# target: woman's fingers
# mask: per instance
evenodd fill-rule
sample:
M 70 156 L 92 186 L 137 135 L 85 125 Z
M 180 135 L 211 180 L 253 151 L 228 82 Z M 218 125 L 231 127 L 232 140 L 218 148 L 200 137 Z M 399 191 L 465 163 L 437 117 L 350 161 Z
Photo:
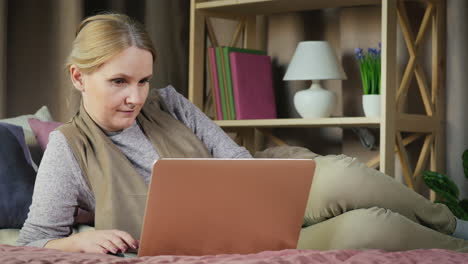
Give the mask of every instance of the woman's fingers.
M 109 252 L 116 254 L 119 250 L 118 246 L 113 243 L 114 242 L 108 239 L 104 239 L 99 243 L 97 244 Z
M 119 250 L 122 252 L 126 252 L 128 250 L 129 246 L 118 236 L 114 234 L 110 234 L 108 238 L 111 243 Z M 113 253 L 115 253 L 114 251 Z
M 131 235 L 123 231 L 117 230 L 108 230 L 106 237 L 109 241 L 117 247 L 121 252 L 125 252 L 130 248 L 136 249 L 138 245 Z M 110 251 L 114 253 L 116 252 Z
M 131 235 L 126 232 L 118 230 L 96 230 L 79 233 L 70 237 L 70 238 L 75 246 L 74 251 L 82 252 L 97 253 L 108 253 L 110 252 L 115 254 L 119 252 L 125 253 L 130 248 L 134 249 L 138 248 L 138 241 L 134 239 Z
M 119 230 L 113 230 L 113 233 L 121 239 L 125 244 L 134 249 L 138 248 L 138 241 L 134 239 L 131 235 L 126 232 Z

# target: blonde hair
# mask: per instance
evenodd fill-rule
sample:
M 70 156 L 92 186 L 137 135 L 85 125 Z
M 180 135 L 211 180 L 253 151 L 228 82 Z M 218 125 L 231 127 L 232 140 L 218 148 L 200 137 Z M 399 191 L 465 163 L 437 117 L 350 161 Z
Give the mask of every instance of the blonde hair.
M 91 73 L 114 56 L 126 49 L 132 46 L 152 52 L 154 62 L 156 59 L 156 52 L 152 42 L 142 24 L 123 14 L 111 13 L 106 13 L 89 17 L 83 20 L 79 26 L 76 33 L 76 37 L 73 43 L 72 50 L 67 60 L 66 66 L 67 70 L 73 63 L 85 73 Z

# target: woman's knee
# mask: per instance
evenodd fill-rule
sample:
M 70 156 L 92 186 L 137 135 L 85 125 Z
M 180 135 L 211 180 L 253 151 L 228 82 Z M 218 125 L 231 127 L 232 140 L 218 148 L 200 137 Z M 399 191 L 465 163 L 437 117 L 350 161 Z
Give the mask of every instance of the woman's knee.
M 408 229 L 408 221 L 411 221 L 403 216 L 388 209 L 374 207 L 367 209 L 359 209 L 350 211 L 342 215 L 343 219 L 337 227 L 337 235 L 341 237 L 341 248 L 353 248 L 357 249 L 362 248 L 377 248 L 389 250 L 399 250 L 404 242 L 404 235 L 412 231 Z
M 316 170 L 314 174 L 314 181 L 318 181 L 325 185 L 321 182 L 333 183 L 327 186 L 329 188 L 333 188 L 336 186 L 334 183 L 343 183 L 340 185 L 346 184 L 347 181 L 353 181 L 355 177 L 351 174 L 355 173 L 362 174 L 364 171 L 361 170 L 368 168 L 360 162 L 355 158 L 350 157 L 343 155 L 330 155 L 328 156 L 322 156 L 315 159 L 316 163 Z
M 367 168 L 355 159 L 344 155 L 331 155 L 327 156 L 322 156 L 315 159 L 317 167 L 315 171 L 311 190 L 315 199 L 310 202 L 317 203 L 324 205 L 336 202 L 348 198 L 348 193 L 358 192 L 360 189 L 355 189 L 359 176 L 358 174 L 366 173 L 365 168 Z

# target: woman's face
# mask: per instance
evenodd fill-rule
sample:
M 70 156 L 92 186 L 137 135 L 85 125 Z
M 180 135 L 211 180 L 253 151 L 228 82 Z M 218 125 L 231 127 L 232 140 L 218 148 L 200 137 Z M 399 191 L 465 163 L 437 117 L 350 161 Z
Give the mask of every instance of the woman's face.
M 76 66 L 72 65 L 70 69 L 72 80 L 76 88 L 82 92 L 83 102 L 85 108 L 87 112 L 96 123 L 103 129 L 110 132 L 117 131 L 130 127 L 134 122 L 142 107 L 147 97 L 149 90 L 149 80 L 151 77 L 153 69 L 153 58 L 151 52 L 135 47 L 129 47 L 105 63 L 92 73 L 88 74 L 82 73 Z

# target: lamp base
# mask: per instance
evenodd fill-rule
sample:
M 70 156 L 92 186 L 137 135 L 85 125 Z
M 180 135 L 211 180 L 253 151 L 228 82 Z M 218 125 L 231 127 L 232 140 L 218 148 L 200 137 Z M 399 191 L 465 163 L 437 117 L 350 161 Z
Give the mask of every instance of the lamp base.
M 299 91 L 294 95 L 294 104 L 297 111 L 303 118 L 320 118 L 329 117 L 333 111 L 336 105 L 336 97 L 334 93 L 330 91 L 323 89 L 320 85 L 319 81 L 313 81 L 313 82 L 310 88 L 305 90 Z

